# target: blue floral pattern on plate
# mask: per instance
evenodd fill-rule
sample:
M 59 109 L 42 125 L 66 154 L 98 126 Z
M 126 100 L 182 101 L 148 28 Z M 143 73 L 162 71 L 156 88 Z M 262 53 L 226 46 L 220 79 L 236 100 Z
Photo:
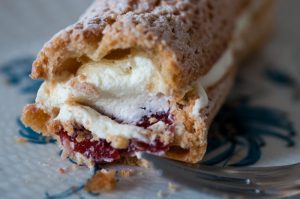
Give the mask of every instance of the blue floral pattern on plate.
M 268 144 L 265 140 L 265 136 L 271 136 L 285 142 L 287 147 L 293 147 L 295 144 L 293 137 L 296 133 L 293 126 L 286 113 L 280 110 L 272 108 L 252 105 L 250 96 L 234 95 L 225 104 L 221 109 L 211 127 L 209 132 L 207 154 L 205 159 L 202 163 L 209 165 L 221 164 L 223 166 L 247 166 L 255 164 L 261 158 L 261 152 L 263 147 Z M 15 59 L 5 64 L 0 68 L 0 72 L 5 76 L 8 83 L 17 88 L 20 94 L 27 95 L 33 97 L 40 85 L 42 81 L 33 81 L 29 79 L 29 75 L 33 58 L 28 56 Z M 297 81 L 285 73 L 275 68 L 268 68 L 267 66 L 263 75 L 267 80 L 275 84 L 286 87 L 293 90 L 296 98 L 299 97 L 298 89 L 299 87 Z M 19 127 L 19 136 L 23 138 L 28 142 L 34 144 L 48 144 L 55 143 L 55 140 L 49 137 L 45 137 L 29 128 L 24 126 L 18 118 L 16 121 Z M 73 186 L 63 192 L 56 194 L 45 193 L 46 198 L 51 199 L 56 199 L 65 198 L 83 190 L 84 184 L 77 186 Z M 241 150 L 245 150 L 244 155 L 234 162 L 228 163 Z M 239 77 L 239 84 L 242 84 L 243 79 Z M 34 100 L 30 97 L 29 102 Z

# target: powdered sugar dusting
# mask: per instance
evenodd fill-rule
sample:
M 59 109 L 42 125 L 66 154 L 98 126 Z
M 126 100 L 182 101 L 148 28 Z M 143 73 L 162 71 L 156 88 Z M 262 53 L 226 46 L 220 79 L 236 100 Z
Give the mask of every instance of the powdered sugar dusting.
M 150 54 L 156 56 L 162 67 L 161 73 L 169 82 L 173 89 L 180 90 L 185 88 L 201 76 L 205 74 L 221 55 L 226 48 L 231 37 L 234 24 L 236 17 L 248 0 L 231 1 L 185 0 L 180 1 L 174 0 L 151 0 L 147 1 L 137 0 L 96 0 L 79 20 L 77 23 L 69 27 L 61 32 L 52 39 L 47 47 L 42 50 L 34 64 L 32 75 L 35 78 L 41 78 L 50 79 L 55 78 L 57 68 L 63 66 L 63 62 L 76 57 L 86 56 L 93 60 L 98 61 L 113 49 L 124 48 L 136 48 L 145 50 Z

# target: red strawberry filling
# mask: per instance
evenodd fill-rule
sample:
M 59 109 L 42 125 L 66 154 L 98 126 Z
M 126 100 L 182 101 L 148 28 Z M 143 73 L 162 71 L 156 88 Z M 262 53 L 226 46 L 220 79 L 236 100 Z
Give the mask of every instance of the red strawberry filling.
M 154 118 L 155 120 L 164 122 L 165 124 L 169 125 L 173 124 L 173 120 L 172 116 L 168 113 L 162 112 L 158 112 L 160 113 L 153 114 L 150 116 L 145 116 L 136 124 L 137 126 L 145 128 L 145 129 L 154 124 L 152 123 L 151 122 L 150 118 Z
M 77 152 L 83 155 L 87 158 L 97 163 L 110 162 L 117 160 L 125 156 L 133 156 L 135 152 L 139 152 L 144 151 L 153 153 L 157 153 L 165 151 L 170 147 L 157 139 L 150 143 L 146 143 L 135 139 L 131 139 L 127 149 L 117 149 L 111 146 L 111 144 L 104 139 L 92 140 L 92 136 L 90 132 L 82 127 L 74 127 L 74 133 L 70 136 L 66 131 L 62 129 L 58 134 L 63 145 L 68 142 L 70 146 L 71 152 Z M 161 121 L 170 126 L 173 122 L 168 113 L 158 113 L 150 116 L 151 117 L 144 116 L 136 125 L 141 127 L 146 128 L 153 124 L 148 120 L 151 118 L 155 118 L 156 122 Z

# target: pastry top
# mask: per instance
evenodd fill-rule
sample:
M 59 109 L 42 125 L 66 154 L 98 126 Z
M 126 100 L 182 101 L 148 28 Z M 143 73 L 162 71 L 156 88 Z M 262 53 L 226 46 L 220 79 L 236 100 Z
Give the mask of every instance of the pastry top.
M 56 34 L 50 41 L 45 44 L 34 62 L 31 76 L 35 79 L 40 78 L 48 80 L 56 80 L 64 74 L 75 71 L 80 65 L 89 60 L 97 61 L 110 54 L 120 51 L 120 49 L 135 49 L 144 51 L 150 55 L 157 64 L 161 73 L 174 96 L 182 94 L 181 90 L 188 87 L 191 83 L 209 71 L 212 66 L 218 59 L 226 48 L 231 38 L 235 20 L 239 14 L 248 4 L 252 0 L 224 0 L 220 1 L 202 0 L 150 0 L 146 1 L 142 0 L 96 0 L 77 22 Z

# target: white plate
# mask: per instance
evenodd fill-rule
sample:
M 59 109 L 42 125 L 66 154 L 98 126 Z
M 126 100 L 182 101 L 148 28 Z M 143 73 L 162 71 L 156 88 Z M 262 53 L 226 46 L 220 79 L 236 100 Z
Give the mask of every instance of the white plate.
M 59 156 L 59 148 L 54 144 L 36 144 L 29 142 L 21 144 L 16 142 L 24 132 L 28 136 L 35 135 L 17 122 L 23 106 L 34 99 L 35 92 L 39 82 L 32 82 L 28 77 L 33 58 L 44 42 L 60 29 L 74 21 L 84 10 L 91 1 L 67 0 L 28 0 L 24 1 L 12 0 L 1 0 L 0 5 L 0 131 L 1 135 L 0 144 L 0 198 L 52 198 L 82 198 L 98 198 L 79 188 L 92 174 L 86 167 L 63 175 L 56 171 L 60 168 L 72 165 L 69 161 L 62 161 Z M 209 154 L 206 158 L 217 162 L 215 158 L 226 159 L 220 163 L 226 165 L 234 163 L 259 166 L 266 165 L 279 165 L 295 163 L 300 161 L 299 150 L 299 136 L 291 136 L 292 127 L 296 133 L 300 130 L 299 122 L 300 114 L 300 39 L 299 8 L 300 2 L 296 0 L 280 0 L 279 11 L 276 32 L 273 39 L 257 57 L 245 65 L 249 67 L 243 67 L 232 96 L 240 106 L 234 108 L 232 101 L 227 103 L 229 112 L 234 114 L 239 120 L 238 124 L 245 125 L 237 129 L 240 136 L 234 136 L 234 142 L 230 139 L 228 131 L 222 130 L 224 141 L 221 148 Z M 211 198 L 218 197 L 207 193 L 203 193 L 186 188 L 182 188 L 176 193 L 168 193 L 168 180 L 164 179 L 155 171 L 146 171 L 142 170 L 142 174 L 127 179 L 121 178 L 117 185 L 117 190 L 110 194 L 101 194 L 99 198 L 157 198 L 157 192 L 162 191 L 164 198 Z M 239 100 L 243 95 L 247 101 Z M 210 146 L 216 142 L 210 139 Z M 278 114 L 282 111 L 286 112 L 286 115 Z M 263 139 L 265 146 L 259 145 Z M 232 121 L 233 125 L 237 123 L 237 119 Z M 217 120 L 218 124 L 224 124 Z M 291 146 L 287 146 L 288 142 Z

